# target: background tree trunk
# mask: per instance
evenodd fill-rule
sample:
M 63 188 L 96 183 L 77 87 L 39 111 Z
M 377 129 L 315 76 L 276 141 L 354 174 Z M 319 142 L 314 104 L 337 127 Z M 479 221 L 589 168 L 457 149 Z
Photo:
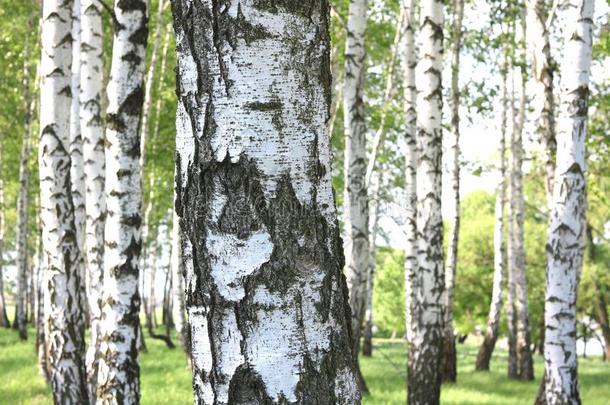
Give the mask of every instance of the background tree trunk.
M 147 25 L 147 2 L 143 0 L 132 0 L 128 2 L 117 0 L 114 9 L 117 22 L 114 35 L 112 64 L 108 89 L 108 101 L 106 140 L 106 193 L 107 215 L 105 227 L 106 242 L 104 256 L 102 315 L 96 401 L 109 402 L 139 403 L 140 393 L 137 341 L 139 322 L 140 297 L 138 291 L 139 262 L 142 243 L 140 231 L 142 197 L 141 193 L 140 138 L 139 128 L 144 94 L 143 88 L 144 64 L 148 30 Z
M 402 5 L 406 21 L 405 25 L 403 62 L 404 82 L 404 109 L 406 153 L 405 160 L 405 198 L 406 202 L 405 229 L 405 255 L 404 259 L 405 281 L 406 325 L 406 333 L 408 352 L 412 353 L 415 349 L 411 343 L 411 332 L 413 328 L 415 306 L 414 291 L 416 290 L 417 246 L 417 207 L 416 174 L 417 157 L 416 146 L 417 129 L 416 122 L 416 99 L 417 95 L 415 81 L 416 56 L 415 51 L 415 29 L 417 25 L 415 17 L 415 0 L 403 0 Z M 415 372 L 410 368 L 410 373 Z
M 462 30 L 462 23 L 464 11 L 464 0 L 453 0 L 454 11 L 452 31 L 453 42 L 451 53 L 451 130 L 447 132 L 449 138 L 448 142 L 449 182 L 452 192 L 451 214 L 449 220 L 449 235 L 445 273 L 445 302 L 442 371 L 443 380 L 447 382 L 455 382 L 457 378 L 457 366 L 456 343 L 453 324 L 453 301 L 458 258 L 458 252 L 460 221 L 460 118 L 459 113 L 460 101 L 459 72 Z
M 2 174 L 0 169 L 0 327 L 10 328 L 10 322 L 6 310 L 6 303 L 4 293 L 3 259 L 5 230 L 4 227 L 4 183 L 2 178 Z M 4 150 L 3 145 L 4 139 L 0 139 L 0 160 L 2 159 Z
M 350 317 L 337 220 L 331 185 L 330 147 L 328 129 L 330 90 L 328 17 L 329 6 L 326 1 L 224 4 L 173 0 L 178 57 L 177 182 L 176 207 L 184 237 L 187 301 L 192 343 L 193 381 L 196 403 L 262 404 L 307 403 L 360 404 L 350 330 Z
M 491 302 L 486 331 L 476 359 L 475 369 L 479 371 L 489 370 L 489 365 L 495 346 L 498 336 L 500 323 L 502 304 L 502 298 L 506 258 L 505 243 L 504 244 L 505 221 L 504 213 L 506 202 L 506 147 L 507 117 L 507 93 L 506 78 L 508 66 L 508 58 L 506 52 L 504 52 L 504 61 L 501 69 L 502 81 L 501 128 L 501 135 L 499 152 L 500 154 L 500 164 L 499 169 L 500 181 L 497 187 L 495 209 L 494 240 L 494 271 Z
M 345 234 L 344 247 L 346 264 L 345 269 L 349 291 L 352 317 L 351 324 L 353 343 L 352 353 L 356 361 L 359 384 L 362 391 L 367 392 L 366 385 L 361 373 L 358 361 L 361 334 L 366 306 L 366 279 L 369 272 L 370 261 L 369 252 L 369 234 L 368 223 L 369 219 L 368 198 L 366 184 L 366 130 L 363 94 L 365 67 L 365 37 L 367 14 L 367 0 L 350 0 L 345 54 L 344 120 L 345 144 L 344 169 L 345 182 L 344 197 L 344 214 Z
M 562 65 L 561 108 L 558 129 L 557 168 L 554 181 L 553 206 L 550 219 L 547 253 L 547 284 L 545 300 L 545 391 L 547 404 L 580 404 L 577 375 L 576 328 L 576 297 L 583 258 L 586 228 L 586 176 L 585 145 L 589 87 L 589 74 L 591 61 L 594 0 L 571 0 L 568 9 L 564 58 Z
M 420 12 L 420 28 L 418 36 L 420 57 L 416 70 L 416 81 L 418 96 L 417 106 L 421 113 L 417 114 L 417 126 L 418 130 L 417 143 L 418 154 L 416 175 L 417 203 L 417 270 L 414 294 L 417 298 L 415 315 L 412 327 L 411 345 L 415 349 L 410 353 L 408 373 L 408 401 L 409 405 L 422 404 L 438 404 L 440 399 L 441 371 L 441 360 L 443 345 L 443 302 L 444 280 L 443 249 L 443 226 L 441 212 L 442 149 L 442 100 L 441 87 L 444 15 L 442 2 L 437 0 L 422 2 Z
M 48 263 L 45 279 L 45 331 L 47 360 L 50 371 L 55 403 L 87 403 L 87 395 L 83 359 L 85 346 L 84 342 L 83 313 L 78 293 L 80 275 L 78 265 L 80 258 L 74 223 L 74 207 L 71 197 L 69 141 L 70 137 L 70 109 L 71 101 L 70 84 L 70 66 L 72 58 L 71 42 L 64 39 L 70 37 L 72 1 L 46 0 L 43 4 L 42 22 L 41 91 L 40 137 L 39 152 L 41 203 L 41 224 L 43 231 L 43 241 Z
M 92 401 L 95 397 L 98 364 L 97 355 L 99 351 L 104 257 L 104 231 L 106 211 L 105 198 L 105 173 L 104 138 L 102 122 L 102 104 L 103 64 L 101 55 L 103 46 L 101 4 L 96 0 L 81 0 L 81 24 L 82 30 L 80 56 L 80 106 L 79 110 L 85 182 L 85 235 L 86 278 L 90 326 L 90 340 L 86 355 L 86 365 L 89 396 Z

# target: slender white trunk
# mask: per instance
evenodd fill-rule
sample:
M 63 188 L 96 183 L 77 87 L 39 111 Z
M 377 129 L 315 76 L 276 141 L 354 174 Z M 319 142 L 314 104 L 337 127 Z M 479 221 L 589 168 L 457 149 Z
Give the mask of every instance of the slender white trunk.
M 90 326 L 90 339 L 86 357 L 87 376 L 90 398 L 94 398 L 97 368 L 97 353 L 99 349 L 100 326 L 101 318 L 104 251 L 104 228 L 106 211 L 104 190 L 105 180 L 104 136 L 102 122 L 102 105 L 103 68 L 102 55 L 103 39 L 101 5 L 98 0 L 81 0 L 80 14 L 81 18 L 80 79 L 79 108 L 85 183 L 85 224 L 86 288 L 88 299 Z
M 140 141 L 139 126 L 142 113 L 144 64 L 145 52 L 148 32 L 147 25 L 147 0 L 132 0 L 128 2 L 117 0 L 114 9 L 117 22 L 114 35 L 112 64 L 107 92 L 109 105 L 107 113 L 105 190 L 107 210 L 105 229 L 105 241 L 102 303 L 102 315 L 97 383 L 96 400 L 105 403 L 121 402 L 134 404 L 139 403 L 140 393 L 137 341 L 139 318 L 140 297 L 138 291 L 139 262 L 142 242 L 140 233 L 141 217 L 141 192 Z
M 580 404 L 577 377 L 576 328 L 576 298 L 580 273 L 582 266 L 586 227 L 586 170 L 585 147 L 590 68 L 592 53 L 592 33 L 594 0 L 571 0 L 568 7 L 564 60 L 562 64 L 561 102 L 558 130 L 557 167 L 554 182 L 553 207 L 550 220 L 547 250 L 547 284 L 545 302 L 545 384 L 546 400 L 548 405 Z
M 183 242 L 180 230 L 179 217 L 174 212 L 172 231 L 172 239 L 171 268 L 173 280 L 172 285 L 172 303 L 174 325 L 181 344 L 186 353 L 190 352 L 188 334 L 188 326 L 186 318 L 184 279 L 184 270 L 185 272 L 182 250 L 182 246 Z
M 545 186 L 547 194 L 547 202 L 550 208 L 553 192 L 553 180 L 555 169 L 555 156 L 557 146 L 555 132 L 555 104 L 553 92 L 553 62 L 551 56 L 551 49 L 549 41 L 549 28 L 547 24 L 548 19 L 546 10 L 548 2 L 544 0 L 527 0 L 527 36 L 531 49 L 531 58 L 535 89 L 534 107 L 536 112 L 536 132 L 544 148 Z
M 521 79 L 520 84 L 519 113 L 518 118 L 513 128 L 511 146 L 511 203 L 514 223 L 512 264 L 514 271 L 516 326 L 517 373 L 519 379 L 531 381 L 534 377 L 528 309 L 527 296 L 527 279 L 525 253 L 524 205 L 523 178 L 523 143 L 522 139 L 526 110 L 526 77 L 524 65 L 526 57 L 524 47 L 521 59 L 522 65 L 520 72 Z M 522 33 L 525 38 L 525 21 L 522 21 Z
M 442 105 L 441 80 L 443 61 L 443 29 L 444 19 L 443 4 L 440 0 L 422 1 L 420 13 L 419 46 L 420 57 L 416 70 L 416 82 L 418 97 L 417 129 L 418 127 L 417 146 L 418 153 L 416 177 L 417 201 L 417 259 L 416 281 L 413 286 L 415 299 L 414 305 L 418 307 L 413 320 L 411 342 L 413 349 L 409 357 L 408 396 L 409 404 L 438 404 L 440 399 L 442 341 L 444 320 L 443 315 L 444 268 L 443 261 L 443 226 L 441 212 L 442 146 Z
M 39 159 L 41 206 L 41 223 L 43 231 L 43 242 L 48 260 L 48 266 L 45 277 L 45 298 L 46 351 L 55 403 L 78 404 L 88 402 L 83 358 L 85 348 L 82 318 L 83 314 L 78 292 L 80 275 L 78 265 L 80 259 L 75 226 L 73 201 L 70 197 L 71 192 L 69 147 L 71 94 L 70 89 L 70 69 L 72 54 L 70 35 L 71 25 L 72 1 L 46 0 L 43 4 L 42 22 L 41 93 Z
M 176 208 L 184 238 L 187 302 L 192 344 L 193 381 L 196 404 L 261 403 L 271 404 L 306 403 L 360 404 L 351 344 L 348 295 L 342 270 L 340 237 L 331 185 L 330 147 L 327 126 L 329 117 L 330 87 L 328 17 L 329 7 L 327 1 L 218 3 L 208 0 L 197 2 L 173 0 L 178 57 L 177 166 Z
M 500 181 L 497 187 L 495 207 L 494 240 L 494 270 L 490 308 L 485 336 L 478 353 L 476 363 L 476 370 L 489 370 L 489 365 L 498 336 L 503 298 L 502 299 L 506 257 L 504 237 L 505 229 L 505 218 L 504 214 L 506 203 L 506 144 L 507 122 L 507 93 L 506 78 L 508 66 L 508 60 L 506 52 L 504 52 L 504 60 L 501 70 L 502 79 L 501 102 L 501 135 L 499 152 L 500 158 L 499 173 Z
M 405 160 L 405 197 L 406 201 L 405 230 L 405 256 L 404 261 L 406 301 L 406 335 L 410 353 L 414 349 L 411 344 L 411 332 L 413 328 L 414 299 L 413 292 L 417 289 L 415 285 L 416 280 L 417 254 L 417 203 L 416 180 L 417 153 L 416 149 L 417 125 L 416 103 L 417 93 L 415 83 L 416 56 L 415 49 L 415 30 L 418 24 L 415 18 L 415 0 L 403 0 L 402 6 L 406 20 L 405 26 L 403 62 L 404 82 L 404 109 L 406 153 Z
M 4 224 L 5 226 L 4 217 L 4 183 L 2 177 L 2 173 L 0 173 L 0 327 L 10 327 L 10 322 L 7 315 L 6 308 L 6 303 L 4 293 L 4 284 L 2 260 L 4 251 L 4 237 L 5 233 Z M 0 138 L 0 161 L 2 160 L 4 151 L 3 146 L 4 139 Z
M 367 13 L 367 0 L 350 0 L 347 27 L 347 40 L 345 53 L 344 120 L 345 144 L 344 169 L 345 186 L 344 193 L 344 213 L 345 235 L 344 245 L 345 257 L 345 271 L 349 290 L 352 319 L 351 323 L 353 347 L 353 354 L 357 362 L 366 304 L 366 279 L 369 272 L 370 261 L 369 256 L 369 219 L 368 198 L 366 184 L 366 133 L 364 103 L 363 99 L 365 64 L 365 37 Z M 358 375 L 362 389 L 366 389 L 358 367 Z
M 449 186 L 451 190 L 451 202 L 449 208 L 449 233 L 445 274 L 444 317 L 444 334 L 442 368 L 443 380 L 453 382 L 457 380 L 457 361 L 453 323 L 453 304 L 456 273 L 457 269 L 460 220 L 460 123 L 459 109 L 460 105 L 459 72 L 462 33 L 462 23 L 464 11 L 464 0 L 454 0 L 453 4 L 454 8 L 453 22 L 452 24 L 453 40 L 451 52 L 451 94 L 450 98 L 451 116 L 451 129 L 447 133 L 448 138 L 447 145 Z

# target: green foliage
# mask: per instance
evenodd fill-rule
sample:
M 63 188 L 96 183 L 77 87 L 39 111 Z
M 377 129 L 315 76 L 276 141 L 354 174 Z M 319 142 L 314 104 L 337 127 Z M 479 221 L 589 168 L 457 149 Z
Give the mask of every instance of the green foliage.
M 377 336 L 389 336 L 394 332 L 399 336 L 404 336 L 405 332 L 405 304 L 404 259 L 404 252 L 387 248 L 379 248 L 377 251 L 377 272 L 375 276 L 373 299 L 373 306 L 374 312 L 373 316 L 374 322 L 378 329 Z

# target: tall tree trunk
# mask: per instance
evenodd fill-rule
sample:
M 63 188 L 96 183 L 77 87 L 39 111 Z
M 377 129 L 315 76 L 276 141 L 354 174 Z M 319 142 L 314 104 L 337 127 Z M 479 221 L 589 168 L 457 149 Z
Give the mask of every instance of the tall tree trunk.
M 19 170 L 19 191 L 17 203 L 17 236 L 16 240 L 17 254 L 17 274 L 16 325 L 21 340 L 27 340 L 27 295 L 28 285 L 27 281 L 28 265 L 28 251 L 27 247 L 28 225 L 28 204 L 29 190 L 28 186 L 29 172 L 28 166 L 31 147 L 31 140 L 33 128 L 32 120 L 35 109 L 35 104 L 28 80 L 24 80 L 25 106 L 25 126 L 22 141 Z M 23 71 L 26 75 L 30 74 L 29 70 L 26 66 Z M 29 57 L 27 49 L 25 50 L 26 58 Z
M 479 371 L 488 370 L 490 362 L 495 346 L 498 337 L 502 305 L 502 298 L 506 257 L 504 238 L 505 218 L 504 214 L 506 202 L 506 147 L 507 117 L 507 93 L 506 78 L 508 66 L 508 60 L 506 52 L 504 52 L 504 60 L 501 69 L 502 80 L 501 109 L 501 135 L 499 152 L 500 158 L 499 174 L 500 178 L 496 193 L 494 235 L 494 270 L 491 302 L 486 331 L 476 359 L 475 369 Z
M 553 207 L 551 215 L 547 248 L 547 285 L 545 299 L 545 393 L 547 404 L 580 404 L 577 375 L 576 328 L 576 297 L 583 259 L 586 227 L 585 215 L 586 211 L 586 169 L 585 146 L 589 88 L 589 76 L 592 48 L 592 31 L 594 8 L 594 0 L 571 0 L 568 8 L 564 59 L 562 63 L 561 108 L 558 125 L 557 169 L 555 175 L 553 191 Z
M 178 52 L 177 187 L 176 207 L 185 241 L 187 305 L 192 341 L 193 383 L 196 403 L 260 404 L 309 403 L 360 404 L 350 329 L 350 316 L 337 219 L 331 184 L 330 147 L 327 127 L 330 100 L 329 7 L 327 1 L 221 4 L 207 0 L 200 2 L 172 0 Z
M 410 405 L 421 404 L 438 404 L 440 399 L 441 369 L 444 324 L 443 311 L 444 274 L 443 255 L 443 226 L 441 212 L 442 149 L 442 109 L 441 78 L 443 62 L 443 31 L 444 17 L 443 4 L 440 0 L 422 1 L 420 12 L 420 27 L 418 36 L 420 56 L 416 71 L 416 81 L 418 100 L 417 129 L 418 127 L 417 146 L 418 153 L 416 176 L 417 202 L 417 267 L 413 293 L 417 298 L 412 328 L 411 344 L 414 349 L 410 354 L 408 372 L 408 401 Z
M 1 171 L 0 169 L 0 327 L 10 328 L 10 322 L 6 310 L 6 302 L 4 294 L 3 262 L 4 244 L 4 237 L 5 233 L 4 224 L 5 226 L 4 217 L 4 184 Z M 0 161 L 3 157 L 3 144 L 4 140 L 3 137 L 0 141 Z
M 87 403 L 87 394 L 85 372 L 83 361 L 85 350 L 82 308 L 78 293 L 80 275 L 78 266 L 80 253 L 77 242 L 74 215 L 74 206 L 71 198 L 70 163 L 69 147 L 71 94 L 70 90 L 70 68 L 72 57 L 71 41 L 65 39 L 70 38 L 72 1 L 66 0 L 44 0 L 43 5 L 42 21 L 41 91 L 39 160 L 41 203 L 41 224 L 43 231 L 43 242 L 48 260 L 48 266 L 45 277 L 45 331 L 47 360 L 50 371 L 55 403 Z
M 552 202 L 553 190 L 553 179 L 555 171 L 555 157 L 557 146 L 554 117 L 555 105 L 553 90 L 553 62 L 551 56 L 551 49 L 549 41 L 549 29 L 547 25 L 548 17 L 547 8 L 548 0 L 527 0 L 527 19 L 528 37 L 531 48 L 532 71 L 535 81 L 535 88 L 536 132 L 544 148 L 545 186 L 549 208 Z
M 417 310 L 414 297 L 417 263 L 417 207 L 416 174 L 417 157 L 416 148 L 417 131 L 416 100 L 415 71 L 416 65 L 415 42 L 415 31 L 417 24 L 415 17 L 415 0 L 403 0 L 402 7 L 404 8 L 405 22 L 403 63 L 404 81 L 404 111 L 406 151 L 405 162 L 405 206 L 406 210 L 405 221 L 405 250 L 404 263 L 405 281 L 406 335 L 409 355 L 416 349 L 411 342 L 411 333 L 415 319 L 414 314 Z M 416 371 L 411 369 L 410 374 Z
M 43 248 L 43 242 L 40 237 L 42 230 L 38 222 L 37 232 L 39 233 L 37 268 L 37 276 L 36 297 L 37 305 L 36 309 L 37 313 L 36 334 L 36 349 L 38 357 L 38 365 L 40 374 L 48 385 L 51 383 L 51 375 L 49 366 L 48 355 L 46 348 L 45 334 L 46 322 L 44 303 L 44 296 L 45 276 L 47 268 L 46 255 Z
M 181 345 L 185 352 L 190 355 L 190 343 L 187 320 L 186 318 L 184 272 L 185 272 L 182 246 L 183 242 L 182 236 L 180 230 L 179 217 L 174 212 L 172 230 L 172 250 L 170 266 L 171 267 L 173 280 L 172 285 L 172 304 L 174 325 Z
M 72 23 L 72 55 L 71 78 L 71 92 L 72 96 L 70 118 L 70 141 L 69 150 L 71 161 L 70 175 L 71 179 L 71 197 L 73 201 L 76 232 L 76 237 L 80 253 L 78 267 L 81 273 L 79 278 L 80 282 L 78 291 L 85 315 L 85 321 L 89 320 L 88 298 L 86 289 L 85 244 L 85 223 L 86 219 L 85 204 L 85 181 L 83 151 L 83 140 L 81 133 L 80 101 L 81 41 L 81 0 L 73 0 Z
M 456 343 L 453 325 L 453 301 L 458 258 L 459 231 L 460 225 L 460 131 L 460 123 L 459 110 L 460 104 L 459 71 L 462 33 L 462 23 L 464 11 L 464 0 L 453 0 L 454 12 L 452 28 L 451 73 L 451 129 L 448 133 L 448 142 L 449 182 L 451 190 L 451 199 L 449 225 L 449 234 L 445 272 L 444 333 L 442 365 L 442 372 L 443 380 L 447 382 L 457 382 L 457 366 Z
M 345 271 L 349 290 L 351 313 L 352 351 L 356 362 L 359 385 L 363 393 L 368 391 L 358 363 L 361 332 L 364 319 L 366 303 L 366 280 L 370 265 L 369 250 L 369 232 L 368 225 L 369 217 L 367 189 L 365 184 L 366 172 L 366 132 L 364 104 L 363 98 L 365 65 L 365 35 L 367 16 L 367 0 L 350 0 L 347 28 L 347 40 L 345 54 L 344 121 L 345 143 L 344 170 L 345 183 L 344 196 L 344 212 L 345 236 L 344 246 L 345 256 Z
M 147 24 L 147 2 L 143 0 L 116 0 L 114 10 L 116 20 L 113 47 L 113 57 L 107 93 L 109 102 L 107 114 L 106 146 L 106 193 L 107 215 L 105 227 L 105 240 L 102 305 L 102 315 L 96 397 L 96 401 L 104 403 L 118 402 L 137 404 L 140 398 L 138 347 L 140 296 L 138 290 L 139 262 L 142 243 L 140 234 L 142 198 L 141 194 L 140 137 L 139 129 L 144 92 L 142 86 L 148 29 Z
M 525 49 L 523 49 L 520 86 L 519 116 L 512 134 L 511 151 L 511 167 L 513 184 L 511 190 L 511 203 L 513 207 L 514 232 L 513 257 L 515 289 L 516 329 L 517 371 L 519 380 L 534 380 L 533 362 L 531 348 L 531 335 L 529 321 L 527 297 L 527 279 L 525 255 L 524 224 L 524 200 L 522 167 L 523 163 L 523 144 L 522 137 L 526 111 L 526 94 Z M 525 37 L 525 20 L 522 18 L 522 25 L 523 37 Z
M 83 167 L 85 179 L 85 224 L 86 288 L 88 299 L 90 326 L 90 339 L 86 355 L 86 365 L 89 394 L 92 402 L 95 396 L 98 363 L 97 356 L 99 352 L 101 319 L 104 252 L 104 229 L 106 213 L 105 196 L 105 173 L 104 138 L 102 122 L 102 104 L 103 66 L 102 57 L 103 39 L 101 5 L 98 0 L 81 0 L 81 18 L 80 81 L 80 128 L 82 139 Z
M 365 322 L 363 338 L 363 347 L 362 354 L 369 357 L 372 356 L 373 318 L 373 300 L 374 278 L 376 270 L 376 241 L 378 233 L 378 226 L 380 210 L 380 199 L 381 177 L 383 169 L 380 167 L 376 178 L 371 185 L 372 190 L 371 209 L 371 216 L 369 221 L 370 233 L 370 257 L 369 274 L 367 275 L 366 298 L 366 305 Z

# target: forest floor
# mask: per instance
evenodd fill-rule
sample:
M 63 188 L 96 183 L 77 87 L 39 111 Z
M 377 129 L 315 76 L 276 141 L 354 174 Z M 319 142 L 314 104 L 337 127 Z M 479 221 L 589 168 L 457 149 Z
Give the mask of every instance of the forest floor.
M 506 377 L 506 352 L 498 350 L 494 356 L 490 372 L 474 373 L 474 364 L 477 348 L 473 346 L 458 345 L 458 383 L 444 385 L 442 393 L 442 403 L 453 405 L 528 405 L 533 403 L 538 387 L 538 382 L 523 382 L 509 381 Z M 38 372 L 36 355 L 33 348 L 35 333 L 33 329 L 29 329 L 29 341 L 19 343 L 16 331 L 0 329 L 0 405 L 26 404 L 31 405 L 52 404 L 50 390 L 43 381 Z M 169 350 L 162 341 L 146 338 L 148 352 L 141 354 L 142 405 L 157 404 L 192 404 L 191 380 L 183 352 L 178 348 Z M 361 358 L 361 364 L 370 392 L 362 402 L 366 405 L 405 405 L 405 346 L 398 341 L 375 340 L 373 358 Z M 583 404 L 591 405 L 607 405 L 610 397 L 610 363 L 603 363 L 600 358 L 580 358 L 579 363 L 580 389 Z M 540 378 L 542 371 L 542 359 L 536 355 L 536 375 Z

